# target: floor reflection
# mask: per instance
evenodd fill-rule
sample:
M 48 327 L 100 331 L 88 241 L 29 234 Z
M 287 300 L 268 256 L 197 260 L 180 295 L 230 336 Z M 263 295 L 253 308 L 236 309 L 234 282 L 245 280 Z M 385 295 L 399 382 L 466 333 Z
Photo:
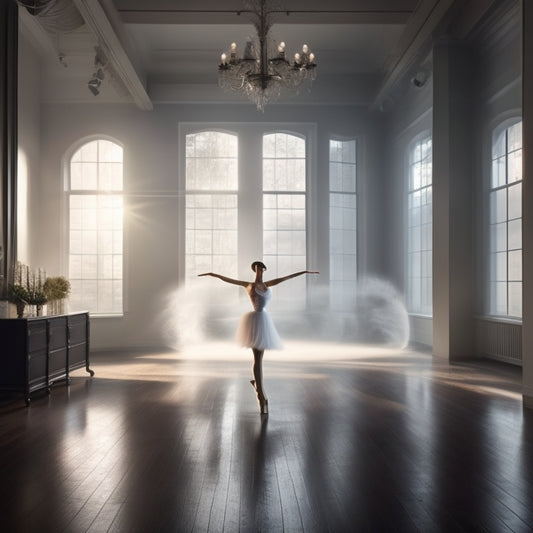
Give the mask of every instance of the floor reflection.
M 533 462 L 533 417 L 522 409 L 519 374 L 516 369 L 465 362 L 453 366 L 437 362 L 428 354 L 387 348 L 302 342 L 289 344 L 283 352 L 265 354 L 265 385 L 269 398 L 270 416 L 260 416 L 257 401 L 250 385 L 251 363 L 249 353 L 228 343 L 197 346 L 181 352 L 114 354 L 93 354 L 91 365 L 97 374 L 91 379 L 82 371 L 73 373 L 70 387 L 55 386 L 50 396 L 34 400 L 30 408 L 5 406 L 0 424 L 1 515 L 9 531 L 25 530 L 116 531 L 400 531 L 497 530 L 498 523 L 517 531 L 533 525 L 533 490 L 529 475 Z

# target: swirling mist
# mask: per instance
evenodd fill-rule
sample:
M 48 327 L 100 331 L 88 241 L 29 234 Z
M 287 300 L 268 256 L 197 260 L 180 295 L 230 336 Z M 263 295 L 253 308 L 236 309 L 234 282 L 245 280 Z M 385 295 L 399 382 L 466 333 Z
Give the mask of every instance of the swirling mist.
M 391 347 L 405 348 L 409 341 L 409 324 L 408 315 L 401 296 L 390 282 L 377 278 L 366 278 L 358 284 L 352 305 L 342 312 L 330 310 L 330 292 L 326 287 L 311 286 L 305 298 L 293 298 L 290 303 L 285 302 L 276 304 L 276 288 L 272 288 L 273 296 L 269 311 L 282 338 L 289 340 L 310 339 L 333 342 L 347 342 L 384 345 Z M 210 340 L 226 340 L 233 341 L 240 317 L 245 312 L 252 309 L 247 294 L 242 288 L 224 284 L 218 280 L 205 278 L 201 280 L 194 280 L 169 292 L 162 306 L 164 310 L 159 318 L 164 327 L 163 335 L 168 346 L 178 350 L 190 345 L 197 344 Z

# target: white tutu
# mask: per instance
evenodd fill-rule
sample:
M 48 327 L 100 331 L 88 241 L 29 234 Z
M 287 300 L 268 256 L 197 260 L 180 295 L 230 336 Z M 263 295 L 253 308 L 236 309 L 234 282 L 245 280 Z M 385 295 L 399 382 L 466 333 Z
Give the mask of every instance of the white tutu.
M 282 343 L 274 324 L 268 312 L 264 309 L 271 297 L 271 292 L 268 287 L 265 292 L 257 289 L 254 283 L 247 287 L 247 291 L 251 299 L 254 311 L 244 314 L 241 319 L 237 332 L 237 341 L 243 346 L 253 348 L 260 350 L 271 349 L 282 349 Z
M 271 349 L 282 349 L 282 343 L 272 319 L 267 311 L 254 311 L 244 314 L 241 319 L 237 331 L 237 340 L 243 346 L 253 348 L 260 350 Z

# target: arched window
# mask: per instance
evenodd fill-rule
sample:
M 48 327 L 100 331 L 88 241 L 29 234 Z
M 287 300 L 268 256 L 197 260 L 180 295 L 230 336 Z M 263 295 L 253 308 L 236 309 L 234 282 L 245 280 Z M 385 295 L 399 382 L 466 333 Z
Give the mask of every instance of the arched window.
M 121 314 L 123 310 L 123 148 L 116 143 L 105 139 L 98 139 L 86 143 L 75 152 L 69 161 L 68 192 L 68 207 L 69 225 L 68 275 L 71 285 L 70 306 L 76 310 L 87 310 L 95 314 Z
M 330 139 L 329 144 L 329 211 L 330 285 L 331 304 L 334 309 L 343 310 L 352 310 L 354 301 L 357 275 L 357 263 L 356 259 L 357 239 L 356 179 L 356 140 L 338 140 Z
M 426 137 L 415 142 L 409 153 L 408 203 L 407 214 L 407 308 L 410 313 L 431 316 L 432 312 L 432 141 L 430 137 Z
M 306 160 L 305 139 L 287 133 L 272 133 L 263 135 L 263 256 L 268 263 L 271 277 L 306 268 Z
M 186 135 L 186 169 L 185 173 L 186 187 L 186 277 L 190 278 L 200 273 L 210 271 L 223 272 L 229 276 L 236 276 L 238 272 L 237 254 L 238 226 L 238 140 L 236 135 L 215 131 L 204 131 Z
M 492 144 L 492 161 L 491 182 L 489 194 L 489 266 L 489 313 L 493 315 L 521 318 L 522 314 L 522 182 L 522 121 L 499 128 L 494 132 Z

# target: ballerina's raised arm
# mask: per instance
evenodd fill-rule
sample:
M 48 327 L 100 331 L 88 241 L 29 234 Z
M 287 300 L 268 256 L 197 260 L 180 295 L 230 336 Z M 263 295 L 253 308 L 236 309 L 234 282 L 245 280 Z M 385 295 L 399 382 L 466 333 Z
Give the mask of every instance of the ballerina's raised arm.
M 240 286 L 245 287 L 246 287 L 251 283 L 248 281 L 238 280 L 221 275 L 216 273 L 209 272 L 207 273 L 198 274 L 199 277 L 206 276 L 210 276 L 215 277 L 222 280 L 223 281 L 231 284 Z
M 319 274 L 319 272 L 317 271 L 313 271 L 305 270 L 303 271 L 296 272 L 292 274 L 291 274 L 265 282 L 266 286 L 269 287 L 274 286 L 280 283 L 295 277 L 305 274 Z

